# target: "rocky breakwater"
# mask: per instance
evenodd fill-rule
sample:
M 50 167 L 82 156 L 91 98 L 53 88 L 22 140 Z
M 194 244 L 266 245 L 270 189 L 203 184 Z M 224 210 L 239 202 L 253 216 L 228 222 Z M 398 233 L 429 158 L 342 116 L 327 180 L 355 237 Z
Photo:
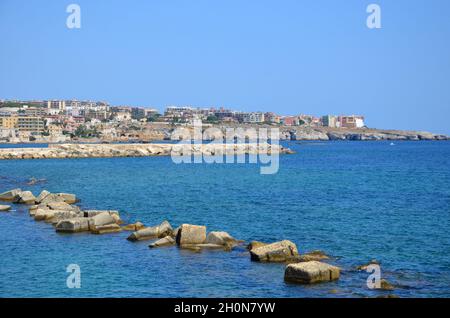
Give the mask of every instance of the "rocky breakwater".
M 67 193 L 54 193 L 44 190 L 36 197 L 31 191 L 23 191 L 20 189 L 14 189 L 0 194 L 0 201 L 7 201 L 18 204 L 24 204 L 29 205 L 29 214 L 36 221 L 42 221 L 51 224 L 55 227 L 56 232 L 74 233 L 81 232 L 89 232 L 95 234 L 101 234 L 119 232 L 123 229 L 119 225 L 123 223 L 121 219 L 118 211 L 100 210 L 83 210 L 78 206 L 74 204 L 78 202 L 76 195 Z
M 133 232 L 127 238 L 130 242 L 151 241 L 149 245 L 151 249 L 171 246 L 196 252 L 213 249 L 214 250 L 231 251 L 236 248 L 242 248 L 242 241 L 236 239 L 226 232 L 212 231 L 208 233 L 207 227 L 203 225 L 183 224 L 175 229 L 167 220 L 155 226 L 147 227 L 140 222 L 124 225 L 117 210 L 84 210 L 77 205 L 79 201 L 76 195 L 67 193 L 54 193 L 44 190 L 36 197 L 32 192 L 19 189 L 14 189 L 0 194 L 0 200 L 29 206 L 29 214 L 37 221 L 46 222 L 54 226 L 56 232 L 65 233 L 77 233 L 82 232 L 96 234 L 116 233 L 125 230 Z M 335 281 L 340 278 L 341 271 L 339 267 L 325 262 L 331 258 L 321 251 L 313 251 L 308 253 L 300 254 L 296 244 L 289 240 L 267 243 L 252 241 L 246 246 L 252 262 L 267 263 L 277 263 L 284 266 L 284 280 L 289 283 L 310 284 Z M 392 291 L 395 287 L 384 278 L 376 289 L 383 291 Z M 368 264 L 357 267 L 358 272 L 365 270 L 371 265 L 379 265 L 377 261 L 372 261 Z M 8 211 L 11 206 L 0 206 L 0 210 Z
M 279 153 L 281 154 L 292 153 L 292 151 L 279 145 L 261 144 L 255 144 L 251 143 L 245 144 L 213 144 L 208 144 L 111 144 L 59 144 L 51 145 L 47 148 L 6 148 L 0 149 L 0 159 L 52 159 L 75 158 L 98 158 L 123 157 L 168 156 L 172 154 L 177 154 L 181 155 L 185 154 L 202 155 L 207 156 L 223 154 L 224 155 L 233 155 L 269 153 Z

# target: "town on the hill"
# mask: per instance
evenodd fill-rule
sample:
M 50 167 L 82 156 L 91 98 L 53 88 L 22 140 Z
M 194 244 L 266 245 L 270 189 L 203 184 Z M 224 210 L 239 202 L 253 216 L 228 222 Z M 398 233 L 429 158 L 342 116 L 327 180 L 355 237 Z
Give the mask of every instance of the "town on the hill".
M 94 139 L 111 142 L 116 141 L 144 141 L 165 139 L 169 136 L 164 135 L 164 127 L 168 128 L 177 125 L 191 125 L 195 119 L 207 124 L 237 125 L 241 124 L 281 126 L 286 127 L 319 127 L 342 128 L 365 128 L 364 117 L 355 115 L 327 115 L 320 117 L 309 115 L 284 116 L 271 112 L 246 112 L 227 109 L 223 107 L 212 107 L 204 108 L 185 106 L 168 106 L 162 115 L 156 108 L 129 106 L 112 106 L 103 101 L 53 100 L 33 100 L 29 101 L 17 100 L 0 100 L 0 142 L 66 142 L 90 139 Z

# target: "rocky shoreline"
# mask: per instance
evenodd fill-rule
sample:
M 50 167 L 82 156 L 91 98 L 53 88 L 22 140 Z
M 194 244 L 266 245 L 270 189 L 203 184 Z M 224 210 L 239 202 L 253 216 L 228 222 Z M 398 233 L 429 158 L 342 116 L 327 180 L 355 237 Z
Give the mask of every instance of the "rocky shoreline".
M 284 154 L 293 153 L 290 149 L 277 145 L 248 143 L 244 144 L 185 144 L 181 145 L 177 144 L 164 144 L 159 144 L 55 144 L 51 145 L 47 148 L 0 148 L 0 160 L 15 159 L 53 159 L 76 158 L 99 158 L 124 157 L 170 156 L 173 152 L 181 155 L 189 153 L 195 155 L 200 155 L 209 156 L 222 154 L 227 155 L 260 154 L 275 153 Z
M 323 252 L 315 251 L 308 253 L 300 254 L 296 244 L 288 240 L 284 240 L 272 243 L 265 243 L 253 241 L 248 244 L 241 240 L 236 239 L 226 232 L 216 231 L 207 232 L 207 226 L 184 223 L 174 229 L 167 220 L 156 226 L 146 226 L 140 222 L 125 225 L 120 216 L 119 211 L 109 210 L 84 210 L 78 205 L 79 199 L 76 195 L 67 193 L 54 193 L 44 190 L 36 197 L 31 191 L 24 191 L 20 189 L 13 189 L 0 194 L 0 200 L 28 206 L 30 216 L 36 221 L 49 223 L 54 227 L 56 232 L 65 233 L 77 233 L 84 232 L 98 235 L 128 231 L 132 232 L 126 239 L 131 242 L 144 241 L 150 241 L 149 249 L 172 246 L 197 252 L 209 249 L 221 250 L 228 252 L 236 248 L 245 248 L 251 262 L 285 264 L 284 280 L 288 283 L 305 284 L 325 283 L 339 280 L 342 269 L 338 266 L 327 263 L 331 258 Z M 375 289 L 389 291 L 394 290 L 394 286 L 383 280 L 381 285 Z M 0 211 L 5 214 L 12 209 L 10 205 L 1 205 Z M 355 270 L 362 271 L 372 264 L 378 264 L 375 260 L 365 265 L 360 266 Z

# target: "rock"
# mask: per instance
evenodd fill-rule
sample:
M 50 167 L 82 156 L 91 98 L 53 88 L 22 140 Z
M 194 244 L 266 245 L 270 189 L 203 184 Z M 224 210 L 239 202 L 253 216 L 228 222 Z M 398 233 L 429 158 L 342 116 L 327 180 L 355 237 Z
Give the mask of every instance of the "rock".
M 2 212 L 9 211 L 11 208 L 11 206 L 7 205 L 0 205 L 0 212 Z
M 174 245 L 176 243 L 174 239 L 170 236 L 166 236 L 166 237 L 160 239 L 149 245 L 150 248 L 154 248 L 158 247 Z
M 35 204 L 36 199 L 34 195 L 33 195 L 31 191 L 21 191 L 23 192 L 19 192 L 15 197 L 13 201 L 14 203 L 25 204 Z
M 206 226 L 202 226 L 186 224 L 180 225 L 180 229 L 176 238 L 176 241 L 179 246 L 181 246 L 185 244 L 201 244 L 205 242 L 206 238 Z
M 316 261 L 311 261 L 309 262 L 305 262 L 287 265 L 284 277 L 285 281 L 290 282 L 304 284 L 309 284 L 323 282 L 327 282 L 339 279 L 340 274 L 340 270 L 338 267 L 334 266 L 324 263 Z
M 71 233 L 89 231 L 90 228 L 89 225 L 90 218 L 81 217 L 77 217 L 79 218 L 75 218 L 66 220 L 59 221 L 56 225 L 56 231 L 59 232 L 66 232 Z
M 98 214 L 90 218 L 89 227 L 91 231 L 95 231 L 99 227 L 106 226 L 104 225 L 116 224 L 116 219 L 112 217 L 112 215 L 111 214 L 107 212 L 103 212 L 103 213 Z
M 75 211 L 61 210 L 39 209 L 38 208 L 34 214 L 34 220 L 39 221 L 45 221 L 50 222 L 55 221 L 55 223 L 57 223 L 56 221 L 64 220 L 74 218 L 80 217 L 80 213 Z
M 35 185 L 39 183 L 43 183 L 47 181 L 46 179 L 37 179 L 33 177 L 32 177 L 28 180 L 27 185 Z
M 103 234 L 120 232 L 122 230 L 120 226 L 119 225 L 114 223 L 115 224 L 110 224 L 98 226 L 95 227 L 95 229 L 91 230 L 91 233 L 96 234 Z
M 38 203 L 38 204 L 42 202 L 45 198 L 47 195 L 52 194 L 49 191 L 45 190 L 43 190 L 36 199 L 36 203 Z
M 376 260 L 372 260 L 368 263 L 363 265 L 357 266 L 357 268 L 356 269 L 360 271 L 366 271 L 368 267 L 368 266 L 373 265 L 380 265 L 380 263 Z
M 298 251 L 296 246 L 293 242 L 286 240 L 277 242 L 256 248 L 253 248 L 250 252 L 252 261 L 267 262 L 285 262 L 293 259 L 299 256 Z
M 10 201 L 10 202 L 14 201 L 15 197 L 23 191 L 20 189 L 13 189 L 0 194 L 0 201 Z
M 177 227 L 174 231 L 173 229 L 172 236 L 172 237 L 176 239 L 177 236 L 180 229 L 180 227 Z
M 115 210 L 84 210 L 84 216 L 87 217 L 93 217 L 99 214 L 103 213 L 116 214 L 118 216 L 119 216 L 119 212 Z
M 129 224 L 122 227 L 123 230 L 128 231 L 138 231 L 144 228 L 145 227 L 143 223 L 139 222 L 137 222 L 133 224 Z
M 215 249 L 228 250 L 232 250 L 227 246 L 216 244 L 207 243 L 203 243 L 201 244 L 184 244 L 180 246 L 180 248 L 187 249 L 195 250 L 196 249 Z
M 320 251 L 316 250 L 318 251 L 313 251 L 299 256 L 299 257 L 295 259 L 300 262 L 317 261 L 326 260 L 324 259 L 329 259 L 329 256 L 324 253 L 325 252 Z
M 395 289 L 394 286 L 385 279 L 381 279 L 380 284 L 380 288 L 375 288 L 379 290 L 392 291 Z
M 64 200 L 63 201 L 69 204 L 73 204 L 77 202 L 78 201 L 76 197 L 77 196 L 73 194 L 63 193 L 59 193 L 56 195 L 60 197 Z
M 382 295 L 376 297 L 378 298 L 401 298 L 397 295 L 393 294 L 389 294 L 387 295 Z
M 251 242 L 247 245 L 247 249 L 250 251 L 256 248 L 258 248 L 269 244 L 257 241 L 253 241 Z
M 172 234 L 172 228 L 169 222 L 165 221 L 160 224 L 161 225 L 150 227 L 144 228 L 132 233 L 127 239 L 130 241 L 136 241 L 147 240 L 157 238 L 162 238 Z
M 62 193 L 50 193 L 46 195 L 45 195 L 43 199 L 38 203 L 43 204 L 47 204 L 53 202 L 64 202 L 69 204 L 73 204 L 77 202 L 76 196 L 72 194 Z
M 225 246 L 231 248 L 237 245 L 238 241 L 231 236 L 226 232 L 210 232 L 207 236 L 205 243 L 208 244 L 212 244 L 221 246 Z
M 59 210 L 72 211 L 81 212 L 80 208 L 76 206 L 74 206 L 64 202 L 50 202 L 45 206 L 52 210 Z M 40 206 L 42 206 L 41 204 Z

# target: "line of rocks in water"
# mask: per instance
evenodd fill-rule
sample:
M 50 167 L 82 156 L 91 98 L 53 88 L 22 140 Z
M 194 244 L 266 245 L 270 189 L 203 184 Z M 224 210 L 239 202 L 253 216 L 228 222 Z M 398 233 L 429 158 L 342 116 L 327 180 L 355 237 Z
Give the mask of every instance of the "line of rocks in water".
M 6 148 L 0 149 L 0 160 L 15 159 L 52 159 L 75 158 L 100 158 L 123 157 L 169 156 L 173 153 L 180 155 L 186 154 L 210 156 L 221 155 L 268 154 L 269 153 L 273 154 L 277 153 L 284 154 L 292 153 L 292 151 L 279 145 L 249 143 L 237 144 L 171 144 L 166 144 L 59 144 L 51 145 L 47 148 Z
M 120 216 L 119 212 L 114 210 L 83 210 L 75 204 L 79 201 L 75 194 L 63 193 L 54 193 L 44 190 L 36 197 L 29 191 L 23 191 L 19 189 L 14 189 L 0 194 L 0 201 L 7 201 L 12 203 L 29 205 L 29 214 L 36 221 L 42 221 L 52 224 L 57 232 L 70 233 L 76 233 L 83 232 L 97 234 L 117 233 L 123 231 L 133 231 L 126 239 L 133 242 L 153 240 L 148 247 L 155 248 L 166 246 L 177 246 L 182 249 L 186 249 L 198 252 L 204 249 L 219 249 L 229 251 L 245 242 L 236 239 L 226 232 L 212 231 L 208 233 L 206 226 L 187 224 L 183 224 L 174 229 L 167 220 L 156 226 L 147 227 L 140 222 L 125 225 Z M 300 255 L 297 248 L 296 244 L 288 240 L 284 240 L 268 244 L 256 241 L 251 242 L 245 247 L 249 252 L 251 261 L 265 263 L 286 263 L 284 278 L 286 282 L 305 284 L 334 281 L 339 279 L 341 268 L 322 262 L 331 258 L 321 251 L 315 251 Z M 385 280 L 381 289 L 391 290 L 392 286 Z M 9 211 L 12 207 L 8 205 L 0 205 L 0 211 Z M 365 270 L 366 266 L 362 266 L 357 270 Z M 370 264 L 376 263 L 373 260 Z

